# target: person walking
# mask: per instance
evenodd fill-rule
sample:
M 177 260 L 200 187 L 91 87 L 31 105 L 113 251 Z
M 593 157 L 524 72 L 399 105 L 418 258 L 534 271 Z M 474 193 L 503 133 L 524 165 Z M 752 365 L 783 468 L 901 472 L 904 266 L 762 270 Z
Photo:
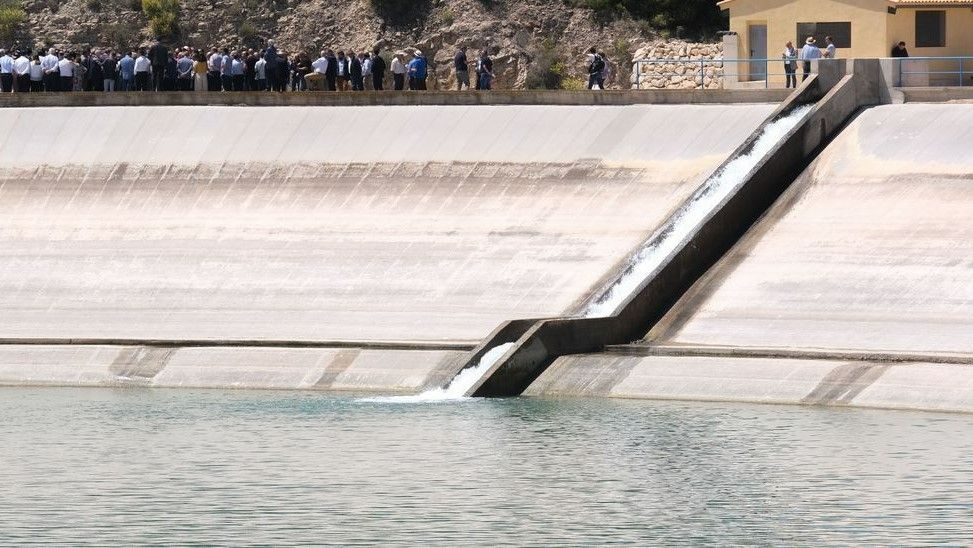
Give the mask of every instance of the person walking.
M 160 38 L 157 37 L 154 43 L 150 47 L 148 51 L 148 58 L 151 64 L 152 82 L 152 90 L 157 91 L 162 91 L 164 87 L 165 70 L 170 58 L 169 49 L 161 42 Z
M 348 57 L 349 61 L 349 72 L 352 91 L 364 91 L 363 74 L 363 69 L 360 57 L 353 51 L 349 51 Z
M 479 90 L 484 91 L 488 91 L 492 89 L 492 81 L 494 77 L 493 70 L 493 63 L 486 48 L 481 51 L 478 62 L 479 82 Z
M 30 92 L 35 93 L 44 91 L 44 73 L 41 64 L 40 56 L 35 54 L 31 62 L 29 71 L 30 81 Z
M 57 64 L 59 60 L 53 47 L 49 49 L 47 54 L 41 58 L 41 68 L 43 72 L 44 90 L 50 92 L 54 92 L 58 90 L 58 81 Z
M 133 91 L 134 87 L 134 70 L 135 60 L 132 53 L 127 53 L 118 61 L 118 69 L 120 77 L 121 91 Z
M 416 50 L 414 54 L 414 58 L 410 61 L 408 66 L 409 82 L 409 89 L 415 91 L 426 90 L 426 81 L 428 74 L 428 67 L 426 58 L 421 50 Z
M 785 45 L 782 55 L 786 77 L 786 83 L 785 88 L 797 88 L 797 83 L 796 73 L 797 67 L 798 51 L 794 47 L 792 42 L 788 41 Z
M 822 54 L 820 49 L 816 45 L 816 41 L 814 37 L 808 37 L 804 46 L 801 50 L 799 58 L 803 61 L 803 75 L 802 82 L 808 78 L 811 72 L 812 61 L 820 59 Z
M 58 69 L 60 82 L 58 87 L 61 91 L 70 92 L 74 90 L 74 78 L 77 66 L 74 60 L 75 57 L 73 53 L 68 53 L 65 57 L 58 62 Z
M 604 82 L 603 75 L 605 68 L 605 63 L 604 59 L 597 51 L 595 47 L 590 47 L 588 54 L 588 64 L 587 68 L 588 76 L 588 84 L 587 89 L 592 90 L 597 86 L 599 90 L 604 89 Z
M 116 89 L 115 85 L 118 75 L 117 64 L 113 54 L 110 50 L 101 58 L 101 69 L 103 81 L 103 88 L 105 92 L 114 92 Z
M 14 58 L 7 54 L 6 50 L 0 49 L 0 89 L 4 93 L 8 93 L 13 91 L 14 75 Z
M 461 91 L 465 88 L 470 89 L 469 70 L 469 66 L 467 56 L 467 46 L 461 46 L 454 55 L 453 61 L 455 74 L 457 85 L 457 91 Z
M 892 48 L 891 53 L 891 57 L 896 58 L 908 58 L 909 54 L 906 46 L 906 42 L 900 41 Z
M 208 67 L 206 55 L 202 51 L 198 51 L 196 55 L 193 67 L 194 78 L 193 87 L 194 91 L 199 92 L 203 92 L 208 91 L 209 78 L 208 75 Z
M 22 93 L 26 93 L 30 91 L 30 60 L 23 52 L 19 52 L 14 62 L 14 73 L 16 77 L 16 91 Z
M 134 79 L 135 91 L 147 91 L 151 89 L 152 81 L 151 77 L 152 73 L 151 63 L 146 55 L 146 51 L 142 51 L 135 60 L 134 65 Z M 62 77 L 63 79 L 63 70 Z
M 384 88 L 384 81 L 386 69 L 386 61 L 380 56 L 380 47 L 375 47 L 373 50 L 373 54 L 371 60 L 371 69 L 373 90 L 378 91 L 382 91 Z

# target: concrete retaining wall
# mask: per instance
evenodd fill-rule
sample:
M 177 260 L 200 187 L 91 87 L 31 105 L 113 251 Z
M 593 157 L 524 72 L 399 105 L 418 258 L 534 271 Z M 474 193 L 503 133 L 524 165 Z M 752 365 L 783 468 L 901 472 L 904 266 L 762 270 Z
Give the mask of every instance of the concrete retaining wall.
M 427 91 L 423 92 L 371 92 L 337 93 L 300 92 L 292 93 L 242 92 L 221 93 L 167 92 L 163 93 L 133 92 L 100 93 L 94 92 L 62 93 L 16 93 L 0 94 L 0 107 L 52 107 L 115 106 L 405 106 L 521 105 L 526 106 L 558 105 L 567 106 L 670 104 L 709 104 L 778 103 L 787 97 L 789 90 L 775 89 L 735 90 L 631 90 L 579 91 L 529 91 L 521 90 L 478 92 Z

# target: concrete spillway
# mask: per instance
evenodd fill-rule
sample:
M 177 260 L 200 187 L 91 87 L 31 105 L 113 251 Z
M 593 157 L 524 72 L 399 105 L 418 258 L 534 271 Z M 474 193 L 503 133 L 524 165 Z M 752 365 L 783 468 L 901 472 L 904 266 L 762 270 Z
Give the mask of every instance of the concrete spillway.
M 76 382 L 69 369 L 47 376 L 50 369 L 86 364 L 85 383 L 135 375 L 150 382 L 177 385 L 233 384 L 233 366 L 264 372 L 236 384 L 415 390 L 448 378 L 461 345 L 473 345 L 505 319 L 573 314 L 611 272 L 771 111 L 774 105 L 589 107 L 545 106 L 282 108 L 190 107 L 6 109 L 0 125 L 0 338 L 15 339 L 163 340 L 173 342 L 173 350 L 144 352 L 109 345 L 74 349 L 9 344 L 0 349 L 0 382 L 22 382 L 35 357 L 44 364 L 28 381 Z M 360 349 L 362 355 L 327 348 L 302 350 L 286 359 L 298 364 L 285 374 L 271 369 L 279 350 L 178 348 L 180 340 L 231 342 L 335 343 Z M 367 347 L 388 342 L 424 346 L 440 354 L 404 359 L 398 371 Z M 209 363 L 225 364 L 224 371 L 199 369 Z M 443 343 L 459 344 L 453 354 Z
M 560 358 L 530 389 L 533 394 L 593 394 L 638 397 L 668 397 L 843 404 L 973 410 L 973 241 L 973 156 L 965 151 L 973 136 L 973 105 L 884 105 L 865 111 L 846 128 L 747 236 L 694 286 L 639 345 L 618 348 L 604 354 Z

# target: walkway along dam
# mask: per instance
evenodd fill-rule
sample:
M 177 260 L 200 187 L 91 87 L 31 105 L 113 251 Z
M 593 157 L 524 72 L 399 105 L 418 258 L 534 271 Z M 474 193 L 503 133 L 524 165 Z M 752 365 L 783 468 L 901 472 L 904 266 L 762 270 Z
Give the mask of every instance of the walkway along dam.
M 0 153 L 0 384 L 272 388 L 415 394 L 446 386 L 463 370 L 481 368 L 464 393 L 477 396 L 562 395 L 704 399 L 893 407 L 973 411 L 973 193 L 973 157 L 960 151 L 973 137 L 973 103 L 902 103 L 899 91 L 885 87 L 879 62 L 822 62 L 817 74 L 790 96 L 727 94 L 707 98 L 620 94 L 577 100 L 510 94 L 478 104 L 450 104 L 450 95 L 395 105 L 316 105 L 304 95 L 299 106 L 99 106 L 103 98 L 78 96 L 76 106 L 5 105 Z

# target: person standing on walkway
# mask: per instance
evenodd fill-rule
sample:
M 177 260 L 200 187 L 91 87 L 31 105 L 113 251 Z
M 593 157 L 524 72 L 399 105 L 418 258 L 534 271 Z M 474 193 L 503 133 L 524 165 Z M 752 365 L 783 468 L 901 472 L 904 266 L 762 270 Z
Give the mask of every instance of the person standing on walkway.
M 41 67 L 44 75 L 43 78 L 45 91 L 53 92 L 58 90 L 58 77 L 57 68 L 58 58 L 55 52 L 54 48 L 50 48 L 47 54 L 41 58 Z
M 371 60 L 371 69 L 373 90 L 378 91 L 382 91 L 384 88 L 384 81 L 386 69 L 386 61 L 380 56 L 380 47 L 375 47 L 373 50 L 373 54 Z
M 604 82 L 603 75 L 605 68 L 605 63 L 604 59 L 597 51 L 595 47 L 590 47 L 588 54 L 588 64 L 587 71 L 589 76 L 587 89 L 592 90 L 596 85 L 599 90 L 604 89 Z
M 785 88 L 797 88 L 797 83 L 796 73 L 797 67 L 798 51 L 794 47 L 792 42 L 788 41 L 785 45 L 782 55 L 786 77 L 786 83 Z
M 233 91 L 239 92 L 244 91 L 246 82 L 245 77 L 245 61 L 241 58 L 241 54 L 238 52 L 234 52 L 231 61 L 231 67 L 232 87 Z
M 267 86 L 271 91 L 275 91 L 279 88 L 278 81 L 278 71 L 279 55 L 273 39 L 267 41 L 267 46 L 264 51 L 265 69 L 265 73 L 267 77 Z
M 60 77 L 59 89 L 62 91 L 69 92 L 74 91 L 74 82 L 75 70 L 77 66 L 74 61 L 74 53 L 68 53 L 63 59 L 59 60 L 58 65 L 59 79 Z
M 114 92 L 117 78 L 118 76 L 117 65 L 114 54 L 110 50 L 101 58 L 101 69 L 103 81 L 103 88 L 105 92 Z
M 194 77 L 194 62 L 188 52 L 180 52 L 177 61 L 177 89 L 180 91 L 191 91 Z
M 349 62 L 343 51 L 339 51 L 337 55 L 337 91 L 348 91 L 348 83 L 350 79 L 350 67 Z
M 254 90 L 261 91 L 266 91 L 267 87 L 266 66 L 266 60 L 261 53 L 254 66 Z
M 143 50 L 134 61 L 134 77 L 135 91 L 147 91 L 151 89 L 152 82 L 151 78 L 152 70 L 151 63 L 146 55 Z M 62 69 L 62 81 L 64 75 Z
M 826 48 L 824 53 L 824 57 L 830 59 L 836 59 L 836 47 L 831 36 L 826 36 L 825 40 L 826 44 Z
M 30 65 L 30 92 L 40 92 L 44 91 L 44 73 L 41 64 L 41 60 L 38 55 L 34 55 Z
M 256 53 L 252 48 L 244 52 L 245 72 L 245 89 L 248 91 L 254 91 L 256 87 L 255 82 L 255 67 L 258 57 Z
M 148 54 L 148 58 L 150 62 L 153 77 L 152 84 L 153 91 L 162 91 L 164 87 L 165 70 L 169 60 L 169 50 L 157 37 L 155 41 L 149 49 Z
M 217 48 L 214 47 L 211 51 L 208 61 L 208 77 L 209 75 L 208 87 L 209 91 L 221 91 L 221 79 L 222 57 Z
M 203 92 L 208 91 L 209 80 L 207 59 L 205 53 L 202 51 L 198 51 L 196 55 L 193 67 L 194 78 L 193 89 L 197 92 Z
M 354 51 L 349 51 L 348 57 L 349 61 L 349 72 L 352 91 L 364 91 L 363 76 L 363 69 L 361 59 L 356 55 Z
M 821 58 L 821 50 L 816 45 L 816 40 L 812 37 L 808 37 L 805 44 L 800 53 L 800 58 L 803 62 L 803 75 L 802 82 L 808 78 L 811 72 L 812 61 L 816 60 Z
M 135 59 L 131 53 L 127 53 L 118 61 L 118 68 L 120 79 L 121 91 L 133 91 L 134 87 L 134 71 Z
M 409 89 L 414 91 L 427 90 L 426 81 L 428 74 L 428 66 L 426 58 L 421 50 L 416 50 L 414 54 L 414 58 L 410 61 L 408 66 L 409 82 Z
M 16 76 L 17 85 L 16 90 L 18 92 L 25 93 L 30 91 L 30 60 L 23 52 L 19 52 L 14 62 L 14 72 Z
M 6 50 L 0 49 L 0 89 L 4 93 L 8 93 L 13 91 L 14 73 L 14 58 L 7 54 Z
M 370 53 L 366 51 L 360 54 L 360 61 L 362 65 L 362 86 L 364 91 L 372 87 L 371 78 L 371 70 L 372 62 Z
M 391 71 L 393 75 L 393 89 L 396 91 L 402 91 L 404 87 L 405 76 L 408 70 L 402 60 L 405 54 L 402 50 L 395 53 L 391 66 Z
M 338 60 L 335 56 L 333 50 L 327 48 L 325 56 L 327 60 L 326 75 L 325 73 L 326 79 L 327 91 L 333 92 L 337 90 Z
M 232 59 L 228 48 L 224 48 L 221 55 L 220 76 L 221 87 L 223 91 L 233 91 L 232 66 Z
M 470 88 L 469 71 L 469 65 L 467 57 L 467 46 L 461 46 L 454 55 L 454 68 L 457 84 L 457 91 L 462 91 L 464 88 L 468 90 Z
M 478 63 L 479 75 L 479 90 L 484 91 L 488 91 L 492 89 L 492 82 L 494 77 L 492 60 L 489 55 L 487 47 L 481 51 Z

